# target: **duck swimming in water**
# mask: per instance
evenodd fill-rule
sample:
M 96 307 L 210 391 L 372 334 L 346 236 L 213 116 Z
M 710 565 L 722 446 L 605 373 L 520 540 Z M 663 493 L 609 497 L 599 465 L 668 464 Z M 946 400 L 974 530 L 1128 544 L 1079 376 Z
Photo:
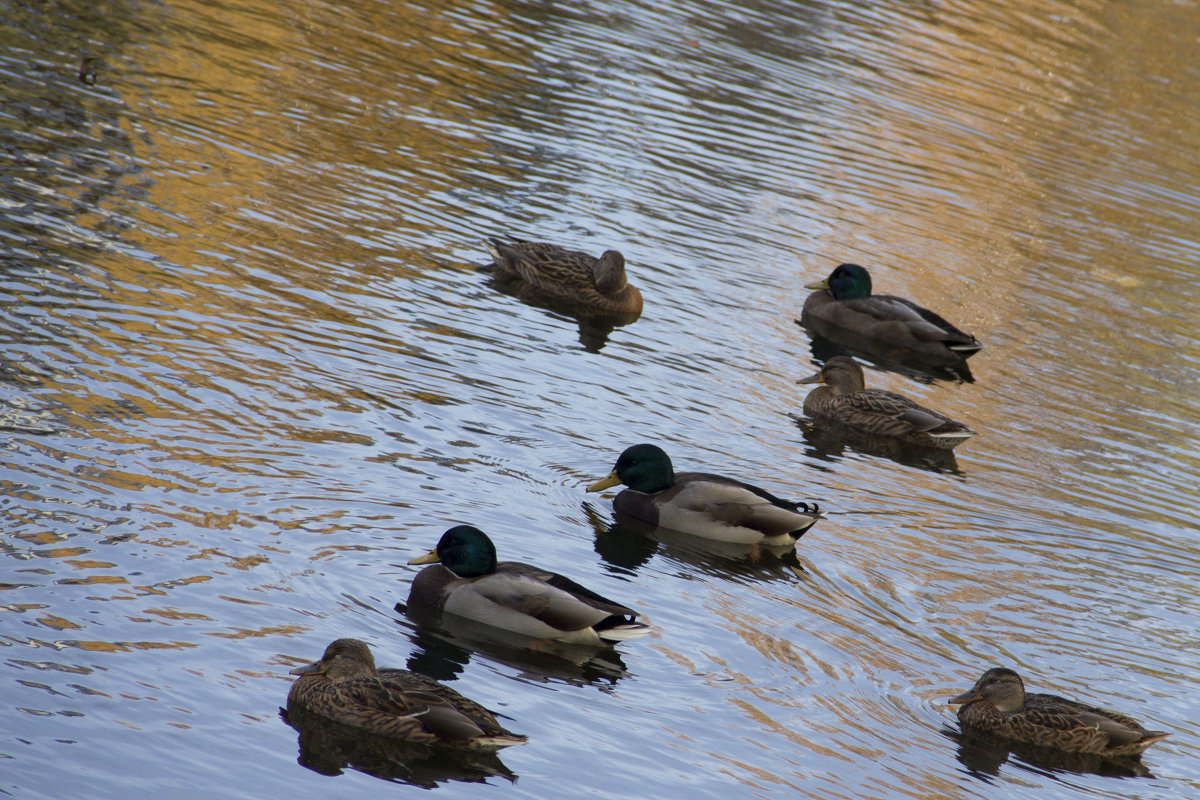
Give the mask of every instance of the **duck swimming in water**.
M 417 745 L 449 746 L 466 750 L 487 751 L 526 742 L 526 737 L 511 733 L 500 726 L 492 713 L 457 692 L 426 676 L 400 669 L 377 669 L 369 646 L 360 640 L 345 638 L 330 643 L 319 661 L 290 671 L 299 678 L 290 687 L 287 703 L 288 711 L 315 715 L 364 732 Z
M 926 408 L 904 396 L 890 391 L 865 387 L 864 370 L 854 359 L 837 355 L 825 363 L 817 374 L 796 381 L 802 384 L 820 383 L 825 384 L 808 393 L 804 401 L 803 412 L 815 420 L 836 425 L 854 433 L 891 438 L 913 445 L 950 450 L 976 434 L 967 426 L 931 409 Z
M 619 457 L 611 474 L 586 488 L 590 493 L 621 484 L 628 486 L 614 499 L 614 509 L 651 524 L 715 540 L 749 544 L 790 545 L 824 516 L 815 504 L 795 503 L 777 497 L 762 489 L 734 479 L 709 473 L 686 472 L 676 473 L 666 452 L 654 444 L 639 444 L 627 448 Z
M 496 278 L 502 281 L 520 284 L 526 291 L 570 305 L 572 315 L 627 315 L 636 317 L 643 310 L 643 300 L 640 290 L 627 282 L 624 256 L 617 250 L 606 250 L 599 259 L 585 252 L 571 250 L 549 243 L 491 238 L 483 243 L 493 258 Z
M 520 562 L 498 562 L 495 546 L 487 535 L 474 526 L 460 525 L 447 530 L 431 553 L 409 560 L 409 565 L 434 564 L 421 571 L 411 584 L 406 614 L 421 622 L 434 624 L 444 614 L 535 638 L 576 644 L 595 645 L 640 637 L 651 631 L 648 624 L 638 621 L 639 612 L 596 594 L 562 575 Z
M 873 294 L 870 273 L 860 265 L 848 263 L 837 266 L 826 279 L 804 285 L 814 291 L 805 301 L 800 322 L 806 327 L 834 341 L 845 340 L 853 344 L 860 343 L 873 352 L 882 352 L 895 360 L 909 355 L 943 361 L 963 361 L 984 347 L 975 337 L 960 330 L 937 314 L 905 298 Z
M 1027 744 L 1076 753 L 1091 753 L 1106 757 L 1140 756 L 1145 749 L 1168 736 L 1168 732 L 1147 730 L 1135 720 L 1122 714 L 1048 694 L 1026 693 L 1022 679 L 1015 671 L 1005 668 L 992 668 L 983 673 L 972 689 L 949 700 L 950 704 L 960 705 L 957 715 L 964 728 Z

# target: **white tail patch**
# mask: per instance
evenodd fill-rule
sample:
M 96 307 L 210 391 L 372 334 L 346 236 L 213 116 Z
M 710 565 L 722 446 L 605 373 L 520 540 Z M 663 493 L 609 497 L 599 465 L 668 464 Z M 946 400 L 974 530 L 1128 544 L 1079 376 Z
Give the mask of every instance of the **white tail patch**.
M 638 638 L 642 637 L 650 632 L 651 628 L 648 624 L 637 622 L 628 623 L 597 631 L 598 636 L 603 640 L 615 642 Z
M 501 735 L 477 737 L 471 740 L 471 744 L 482 747 L 492 747 L 499 748 L 516 745 L 525 744 L 527 741 L 527 737 L 520 735 L 513 734 L 507 735 L 499 734 Z
M 957 432 L 935 433 L 928 434 L 933 438 L 947 441 L 964 441 L 976 435 L 974 431 L 955 431 Z

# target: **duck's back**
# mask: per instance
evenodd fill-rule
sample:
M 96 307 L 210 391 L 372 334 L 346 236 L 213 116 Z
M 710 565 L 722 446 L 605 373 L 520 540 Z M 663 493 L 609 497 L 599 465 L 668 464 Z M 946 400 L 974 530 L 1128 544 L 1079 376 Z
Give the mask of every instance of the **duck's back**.
M 983 347 L 975 338 L 959 329 L 939 315 L 904 298 L 888 295 L 871 295 L 867 297 L 838 300 L 827 289 L 813 292 L 805 301 L 802 320 L 804 324 L 831 338 L 839 338 L 838 332 L 877 341 L 890 343 L 895 349 L 908 349 L 932 355 L 953 353 L 964 359 Z
M 938 412 L 921 406 L 909 398 L 888 390 L 868 388 L 849 394 L 837 394 L 823 387 L 809 393 L 805 398 L 804 411 L 811 416 L 827 416 L 869 428 L 875 433 L 900 435 L 911 432 L 928 432 L 955 421 Z
M 692 472 L 676 473 L 674 485 L 659 492 L 649 494 L 627 489 L 621 492 L 614 503 L 615 509 L 653 524 L 714 540 L 747 543 L 756 543 L 765 539 L 785 541 L 787 537 L 796 538 L 815 523 L 819 515 L 801 510 L 799 504 L 784 500 L 758 487 L 716 474 Z
M 567 313 L 583 316 L 599 314 L 636 315 L 642 311 L 642 297 L 639 289 L 627 283 L 623 257 L 615 250 L 608 251 L 599 259 L 585 252 L 572 250 L 547 242 L 505 241 L 493 238 L 484 243 L 494 260 L 496 276 L 501 281 L 518 284 L 521 295 L 533 300 L 553 300 L 566 306 Z
M 518 280 L 545 291 L 566 290 L 582 291 L 595 288 L 594 270 L 597 259 L 586 252 L 570 250 L 551 243 L 518 241 L 505 242 L 493 237 L 485 243 L 495 262 L 497 277 L 506 280 Z
M 599 595 L 563 576 L 521 562 L 499 562 L 494 573 L 461 580 L 447 591 L 445 612 L 459 617 L 474 620 L 525 636 L 586 644 L 600 643 L 606 629 L 625 625 L 641 629 L 646 627 L 635 622 L 636 612 Z
M 403 688 L 407 692 L 432 695 L 443 701 L 456 712 L 469 719 L 471 725 L 478 728 L 484 738 L 499 737 L 506 744 L 523 742 L 526 737 L 509 732 L 501 726 L 493 714 L 483 706 L 432 678 L 411 671 L 391 668 L 385 668 L 378 671 L 380 680 Z M 440 730 L 443 740 L 456 728 L 464 736 L 471 735 L 469 729 L 446 714 L 435 714 L 440 726 L 452 725 L 456 727 Z
M 507 732 L 484 707 L 426 676 L 400 669 L 382 669 L 374 676 L 337 681 L 321 680 L 297 681 L 289 692 L 288 707 L 372 734 L 418 745 L 450 745 L 472 749 L 490 749 L 524 742 L 524 737 Z
M 1007 715 L 989 708 L 985 716 L 962 715 L 964 722 L 994 731 L 1011 739 L 1073 752 L 1102 754 L 1109 756 L 1136 756 L 1154 743 L 1168 736 L 1167 732 L 1146 730 L 1139 722 L 1123 714 L 1049 694 L 1028 693 L 1022 710 Z M 984 712 L 985 703 L 967 705 L 961 711 L 974 710 Z
M 832 423 L 855 432 L 905 441 L 915 444 L 952 448 L 975 434 L 968 427 L 932 409 L 925 408 L 909 398 L 887 390 L 867 388 L 850 394 L 838 394 L 827 387 L 817 387 L 806 396 L 803 408 L 806 415 Z
M 292 684 L 288 699 L 289 708 L 297 707 L 312 714 L 377 735 L 409 741 L 415 744 L 431 744 L 437 740 L 436 736 L 425 729 L 416 715 L 426 710 L 431 702 L 439 705 L 442 701 L 413 688 L 411 682 L 374 676 L 357 678 L 335 682 L 324 679 L 301 679 Z
M 1089 705 L 1055 695 L 1040 693 L 1026 693 L 1024 713 L 1037 715 L 1038 714 L 1073 715 L 1090 718 L 1097 717 L 1109 720 L 1131 730 L 1146 733 L 1145 728 L 1136 720 L 1126 715 L 1111 710 Z

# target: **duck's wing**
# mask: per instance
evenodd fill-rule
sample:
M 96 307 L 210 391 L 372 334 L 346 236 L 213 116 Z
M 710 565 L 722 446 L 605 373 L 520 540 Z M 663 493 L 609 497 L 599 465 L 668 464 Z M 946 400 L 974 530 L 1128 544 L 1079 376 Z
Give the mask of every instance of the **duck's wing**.
M 593 274 L 596 258 L 584 252 L 570 250 L 550 243 L 517 241 L 507 242 L 493 238 L 485 243 L 502 275 L 516 278 L 531 286 L 548 290 L 561 290 L 569 286 L 594 289 L 594 279 Z
M 1053 695 L 1039 694 L 1028 694 L 1026 698 L 1026 708 L 1011 718 L 1015 721 L 1020 718 L 1038 726 L 1071 733 L 1074 738 L 1099 742 L 1102 749 L 1122 749 L 1141 742 L 1151 743 L 1166 736 L 1166 732 L 1148 731 L 1136 720 L 1126 715 Z
M 378 678 L 387 684 L 401 688 L 410 702 L 419 700 L 427 704 L 428 710 L 423 714 L 418 715 L 422 722 L 442 739 L 457 738 L 477 738 L 481 735 L 502 746 L 525 742 L 526 737 L 507 731 L 497 720 L 494 713 L 478 703 L 430 677 L 406 670 L 383 668 L 378 671 Z M 440 701 L 435 703 L 431 701 L 431 697 Z M 475 729 L 482 733 L 471 733 Z
M 666 502 L 684 510 L 712 516 L 716 521 L 760 531 L 770 537 L 807 529 L 823 516 L 815 504 L 799 503 L 784 500 L 758 487 L 719 475 L 703 473 L 677 473 L 672 496 Z
M 953 350 L 972 351 L 983 348 L 974 337 L 962 331 L 939 315 L 904 298 L 888 295 L 872 295 L 868 297 L 843 301 L 849 309 L 869 316 L 882 322 L 902 322 L 910 333 L 919 341 L 944 342 Z
M 496 572 L 473 580 L 471 589 L 490 601 L 513 611 L 532 617 L 558 630 L 574 631 L 603 624 L 615 615 L 632 619 L 637 613 L 609 600 L 560 575 L 529 565 L 516 562 L 500 562 Z
M 1131 717 L 1052 694 L 1038 693 L 1025 693 L 1025 710 L 1070 715 L 1070 714 L 1091 713 L 1103 715 L 1134 728 L 1141 727 L 1139 723 Z
M 906 397 L 890 391 L 875 389 L 867 389 L 848 395 L 837 396 L 834 401 L 841 411 L 840 417 L 848 421 L 857 422 L 880 433 L 928 432 L 953 421 L 938 412 L 923 407 Z
M 405 684 L 377 677 L 340 681 L 332 687 L 337 696 L 332 699 L 334 707 L 338 709 L 338 720 L 377 734 L 416 743 L 431 743 L 440 739 L 464 739 L 483 735 L 482 729 L 436 694 L 410 688 Z

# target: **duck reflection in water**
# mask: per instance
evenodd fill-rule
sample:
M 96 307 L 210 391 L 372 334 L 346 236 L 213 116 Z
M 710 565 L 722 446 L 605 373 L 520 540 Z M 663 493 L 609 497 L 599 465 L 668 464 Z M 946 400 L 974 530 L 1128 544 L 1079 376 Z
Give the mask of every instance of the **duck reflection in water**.
M 435 625 L 413 625 L 410 619 L 398 620 L 415 647 L 407 662 L 409 669 L 443 680 L 451 680 L 460 675 L 473 658 L 480 658 L 509 667 L 525 680 L 537 682 L 555 681 L 578 686 L 593 684 L 612 685 L 627 675 L 627 667 L 616 649 L 574 645 L 546 640 L 535 640 L 498 629 L 482 629 L 456 617 L 445 616 Z M 396 603 L 396 611 L 408 617 L 405 603 Z
M 829 330 L 818 322 L 807 326 L 802 320 L 794 320 L 809 333 L 812 360 L 819 365 L 835 357 L 842 356 L 856 358 L 868 363 L 876 370 L 899 374 L 921 383 L 929 384 L 939 380 L 959 384 L 976 382 L 967 363 L 962 360 L 943 361 L 888 348 L 870 340 L 859 339 L 852 334 L 844 334 L 838 339 L 829 338 L 820 331 Z
M 641 292 L 627 281 L 624 258 L 618 250 L 607 250 L 598 258 L 584 252 L 571 250 L 549 243 L 491 238 L 484 243 L 494 262 L 480 269 L 492 275 L 492 284 L 498 290 L 530 305 L 575 319 L 579 326 L 579 341 L 586 350 L 597 353 L 606 343 L 614 328 L 630 324 L 639 318 L 643 305 Z
M 707 574 L 724 579 L 750 576 L 766 580 L 779 579 L 790 580 L 792 576 L 803 579 L 807 577 L 793 545 L 742 544 L 716 541 L 651 524 L 615 509 L 612 523 L 596 508 L 586 501 L 580 506 L 595 534 L 595 550 L 605 562 L 622 569 L 635 570 L 645 565 L 655 556 L 660 554 L 676 562 L 699 568 Z
M 941 729 L 940 733 L 957 744 L 956 758 L 970 773 L 986 781 L 993 776 L 998 776 L 1003 765 L 1012 761 L 1017 768 L 1030 768 L 1050 773 L 1095 774 L 1110 777 L 1155 777 L 1149 768 L 1140 759 L 1131 757 L 1107 758 L 1094 753 L 1070 753 L 1052 748 L 1035 746 L 1011 741 L 969 729 L 959 730 L 946 726 Z
M 947 473 L 961 477 L 965 475 L 960 469 L 953 451 L 916 446 L 891 438 L 849 431 L 839 427 L 831 427 L 800 415 L 790 414 L 791 418 L 808 446 L 805 454 L 821 461 L 831 461 L 844 458 L 847 449 L 870 456 L 885 458 L 905 466 L 941 473 Z
M 477 780 L 492 774 L 511 775 L 493 755 L 497 749 L 526 742 L 526 737 L 508 732 L 487 709 L 431 678 L 410 671 L 395 669 L 377 669 L 369 647 L 358 639 L 339 639 L 330 644 L 319 661 L 291 670 L 298 677 L 289 690 L 286 709 L 281 709 L 281 717 L 300 733 L 300 763 L 324 774 L 338 774 L 346 765 L 377 776 L 429 785 L 453 778 Z
M 280 708 L 280 717 L 297 732 L 299 753 L 297 763 L 315 772 L 329 776 L 341 775 L 347 768 L 385 780 L 405 783 L 428 789 L 450 781 L 483 782 L 496 775 L 514 783 L 517 777 L 495 753 L 446 750 L 438 750 L 367 734 L 358 729 L 329 720 L 300 708 L 289 710 Z

